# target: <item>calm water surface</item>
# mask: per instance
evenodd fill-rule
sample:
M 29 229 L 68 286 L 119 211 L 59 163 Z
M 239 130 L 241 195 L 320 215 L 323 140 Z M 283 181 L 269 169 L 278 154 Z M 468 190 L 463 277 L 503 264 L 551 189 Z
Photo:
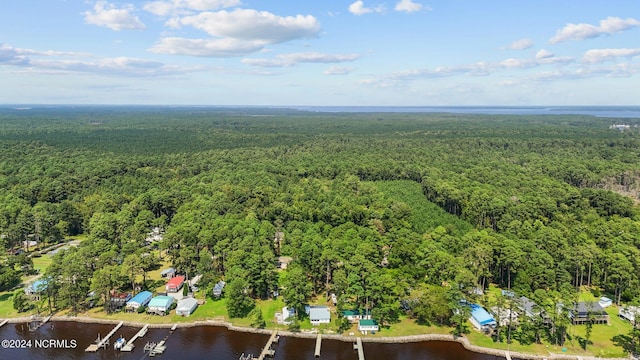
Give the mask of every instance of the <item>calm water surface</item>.
M 93 342 L 99 333 L 105 336 L 115 325 L 84 324 L 73 322 L 53 322 L 44 325 L 37 332 L 29 332 L 26 324 L 8 324 L 0 328 L 0 340 L 31 340 L 32 348 L 9 349 L 0 347 L 0 359 L 28 359 L 33 360 L 56 359 L 150 359 L 143 351 L 144 344 L 151 341 L 157 342 L 168 336 L 166 353 L 155 358 L 159 359 L 200 360 L 204 359 L 217 360 L 237 360 L 242 353 L 258 355 L 268 339 L 268 335 L 234 332 L 221 327 L 204 326 L 189 328 L 179 328 L 171 334 L 169 329 L 150 329 L 146 336 L 137 340 L 135 350 L 130 353 L 115 352 L 111 346 L 96 353 L 85 353 L 85 348 Z M 363 343 L 365 358 L 371 360 L 503 360 L 504 358 L 470 352 L 464 349 L 460 344 L 445 342 L 419 342 L 421 343 L 398 344 Z M 274 345 L 276 360 L 314 359 L 315 339 L 305 339 L 281 337 L 279 343 Z M 357 360 L 357 353 L 353 351 L 352 343 L 325 339 L 322 343 L 321 355 L 320 359 Z M 51 340 L 66 340 L 70 348 L 56 349 L 36 348 L 36 340 Z M 111 344 L 120 334 L 129 340 L 140 329 L 131 327 L 122 327 L 111 340 Z M 74 349 L 71 340 L 75 340 L 76 345 Z

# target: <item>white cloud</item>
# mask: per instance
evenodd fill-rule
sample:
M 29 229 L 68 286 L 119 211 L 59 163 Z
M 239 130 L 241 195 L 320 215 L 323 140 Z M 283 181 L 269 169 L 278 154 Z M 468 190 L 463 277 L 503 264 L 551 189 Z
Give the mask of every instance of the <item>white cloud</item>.
M 621 57 L 631 57 L 640 55 L 640 48 L 620 48 L 616 49 L 594 49 L 586 51 L 582 58 L 582 62 L 592 64 L 597 63 L 601 63 L 608 60 L 612 60 Z
M 0 47 L 0 64 L 18 66 L 28 68 L 33 72 L 44 74 L 81 73 L 99 74 L 113 76 L 161 76 L 181 74 L 204 70 L 200 67 L 180 67 L 168 65 L 157 61 L 127 57 L 105 58 L 99 58 L 88 54 L 69 52 L 54 51 L 50 50 L 44 51 L 29 49 L 15 48 L 3 43 Z
M 253 66 L 264 67 L 284 67 L 293 66 L 299 63 L 336 63 L 354 61 L 362 57 L 358 54 L 326 54 L 314 52 L 306 52 L 304 53 L 297 53 L 281 54 L 276 56 L 276 59 L 242 59 L 241 61 L 246 64 Z
M 380 13 L 384 11 L 384 6 L 382 5 L 376 6 L 375 8 L 371 8 L 365 7 L 364 2 L 360 0 L 358 0 L 353 3 L 349 5 L 348 9 L 352 14 L 360 16 L 369 13 L 375 12 Z
M 416 3 L 412 2 L 412 0 L 401 0 L 396 4 L 394 9 L 397 11 L 405 12 L 409 13 L 416 12 L 422 9 L 423 5 Z
M 536 59 L 545 59 L 550 58 L 554 56 L 551 52 L 545 49 L 540 49 L 536 54 Z
M 176 37 L 165 37 L 148 50 L 155 53 L 160 53 L 176 55 L 185 55 L 203 57 L 232 57 L 246 55 L 261 50 L 267 43 L 260 41 L 242 41 L 230 38 L 216 39 L 191 39 Z
M 557 30 L 556 35 L 548 41 L 552 44 L 570 40 L 583 40 L 597 37 L 603 35 L 609 35 L 627 30 L 636 27 L 640 26 L 640 21 L 632 18 L 624 19 L 616 17 L 608 17 L 605 19 L 601 20 L 598 26 L 584 23 L 578 24 L 574 24 L 570 23 L 561 29 Z
M 502 49 L 518 50 L 522 50 L 527 49 L 533 46 L 533 41 L 527 38 L 523 38 L 525 39 L 520 39 L 513 42 L 509 45 Z
M 145 4 L 143 9 L 155 15 L 164 17 L 169 16 L 183 15 L 190 14 L 192 10 L 199 11 L 214 10 L 242 5 L 240 0 L 161 0 L 159 1 L 152 1 Z
M 265 11 L 260 12 L 250 9 L 237 9 L 233 11 L 203 12 L 197 15 L 180 18 L 177 22 L 182 25 L 187 25 L 206 32 L 212 36 L 253 41 L 262 41 L 269 44 L 280 43 L 300 38 L 307 38 L 316 36 L 320 31 L 320 25 L 316 18 L 310 15 L 302 15 L 282 17 Z
M 96 1 L 93 11 L 87 11 L 84 13 L 85 17 L 85 22 L 88 24 L 107 27 L 115 31 L 135 29 L 144 29 L 145 26 L 138 17 L 132 14 L 134 10 L 133 5 L 126 5 L 122 8 L 116 8 L 116 6 L 105 1 Z
M 331 66 L 326 70 L 323 73 L 326 75 L 345 75 L 350 73 L 356 69 L 352 67 Z

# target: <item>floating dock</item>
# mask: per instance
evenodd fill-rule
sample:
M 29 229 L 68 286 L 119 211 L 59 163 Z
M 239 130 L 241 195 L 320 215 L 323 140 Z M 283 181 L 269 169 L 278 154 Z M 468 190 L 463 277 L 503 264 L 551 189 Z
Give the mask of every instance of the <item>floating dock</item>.
M 277 336 L 277 330 L 274 330 L 270 338 L 263 349 L 259 357 L 258 356 L 258 360 L 264 360 L 266 356 L 273 357 L 275 354 L 275 350 L 271 349 L 272 342 L 273 343 L 278 341 Z
M 116 325 L 113 330 L 98 342 L 94 344 L 89 345 L 85 350 L 85 352 L 95 352 L 100 348 L 106 346 L 104 345 L 108 343 L 110 337 L 122 326 L 124 322 L 122 321 Z
M 154 356 L 162 354 L 166 349 L 166 344 L 165 346 L 166 338 L 153 346 L 150 351 L 149 354 L 150 357 L 154 357 Z
M 362 342 L 360 337 L 359 336 L 356 340 L 356 344 L 353 345 L 354 350 L 357 350 L 359 360 L 365 360 L 364 352 L 363 349 Z
M 148 331 L 148 329 L 149 325 L 147 324 L 127 342 L 127 344 L 121 348 L 121 351 L 126 352 L 130 352 L 133 350 L 134 346 L 134 341 L 144 336 Z
M 321 343 L 321 334 L 318 334 L 317 337 L 316 341 L 315 350 L 314 356 L 316 357 L 320 357 Z

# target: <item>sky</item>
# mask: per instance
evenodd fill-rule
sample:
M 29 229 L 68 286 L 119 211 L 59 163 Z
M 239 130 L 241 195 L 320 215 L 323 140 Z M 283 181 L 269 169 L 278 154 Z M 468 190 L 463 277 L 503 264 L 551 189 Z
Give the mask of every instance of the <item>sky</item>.
M 41 0 L 0 1 L 0 104 L 120 104 L 318 106 L 443 106 L 618 105 L 640 105 L 640 7 L 637 0 L 356 0 L 155 0 L 151 1 Z

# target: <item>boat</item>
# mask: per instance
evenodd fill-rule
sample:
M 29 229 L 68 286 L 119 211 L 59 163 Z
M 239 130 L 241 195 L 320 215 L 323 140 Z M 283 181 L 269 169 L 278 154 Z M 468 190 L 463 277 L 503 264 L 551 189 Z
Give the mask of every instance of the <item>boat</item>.
M 114 343 L 114 349 L 117 350 L 121 350 L 124 345 L 126 344 L 126 340 L 124 337 L 120 336 Z

